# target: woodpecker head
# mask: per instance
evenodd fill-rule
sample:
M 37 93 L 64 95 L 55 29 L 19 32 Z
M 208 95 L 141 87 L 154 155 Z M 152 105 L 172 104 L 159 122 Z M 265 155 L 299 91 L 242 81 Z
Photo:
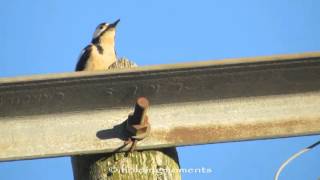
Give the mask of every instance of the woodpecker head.
M 92 42 L 95 43 L 100 43 L 104 41 L 107 41 L 114 40 L 115 34 L 115 29 L 120 20 L 120 18 L 113 23 L 110 24 L 106 23 L 102 23 L 98 25 L 94 33 Z

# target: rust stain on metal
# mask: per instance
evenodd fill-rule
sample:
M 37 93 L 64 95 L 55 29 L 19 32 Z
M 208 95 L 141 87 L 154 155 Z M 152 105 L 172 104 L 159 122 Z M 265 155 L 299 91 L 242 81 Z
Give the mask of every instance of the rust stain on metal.
M 270 137 L 283 137 L 297 135 L 306 135 L 310 134 L 317 133 L 320 127 L 320 119 L 305 119 L 301 120 L 291 120 L 275 122 L 266 122 L 250 124 L 218 125 L 209 126 L 203 127 L 195 127 L 191 129 L 190 127 L 181 127 L 175 128 L 167 132 L 163 132 L 157 131 L 152 133 L 152 136 L 156 138 L 163 139 L 169 143 L 170 142 L 183 145 L 186 144 L 198 144 L 220 142 L 237 140 L 262 139 Z M 315 127 L 306 132 L 306 131 L 306 126 L 311 127 Z

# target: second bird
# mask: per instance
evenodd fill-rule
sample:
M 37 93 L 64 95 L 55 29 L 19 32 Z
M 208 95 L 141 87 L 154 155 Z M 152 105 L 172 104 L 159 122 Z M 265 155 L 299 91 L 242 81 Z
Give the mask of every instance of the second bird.
M 82 52 L 79 58 L 78 62 L 76 66 L 76 71 L 87 71 L 106 70 L 108 69 L 110 65 L 117 61 L 117 58 L 115 50 L 115 39 L 116 27 L 119 21 L 120 21 L 118 18 L 118 20 L 111 24 L 105 23 L 101 23 L 95 30 L 91 44 L 86 47 Z

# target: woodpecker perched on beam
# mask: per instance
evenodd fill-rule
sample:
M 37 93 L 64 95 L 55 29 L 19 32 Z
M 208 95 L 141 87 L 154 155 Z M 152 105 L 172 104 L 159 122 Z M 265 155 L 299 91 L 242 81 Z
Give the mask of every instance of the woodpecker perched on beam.
M 116 26 L 120 20 L 119 18 L 118 20 L 111 24 L 101 23 L 96 29 L 94 33 L 92 41 L 82 52 L 76 66 L 76 71 L 89 71 L 104 70 L 119 69 L 132 68 L 137 67 L 137 64 L 123 57 L 118 59 L 115 50 L 115 36 Z M 129 138 L 124 143 L 125 146 L 131 143 L 130 152 L 134 151 L 136 145 L 138 140 L 142 140 L 149 135 L 150 125 L 146 117 L 141 115 L 141 119 L 138 119 L 139 123 L 127 125 L 128 130 L 131 134 Z M 142 113 L 145 112 L 148 105 L 148 100 L 142 99 L 136 103 L 137 108 L 142 108 Z M 142 125 L 139 121 L 143 121 Z M 133 119 L 137 117 L 132 116 Z M 139 117 L 139 111 L 138 114 Z
M 117 61 L 117 58 L 115 50 L 115 39 L 116 27 L 120 20 L 120 18 L 113 23 L 111 24 L 105 23 L 101 23 L 96 29 L 94 33 L 92 41 L 82 52 L 79 58 L 78 62 L 76 66 L 76 71 L 88 71 L 103 70 L 107 70 L 109 67 L 111 65 Z

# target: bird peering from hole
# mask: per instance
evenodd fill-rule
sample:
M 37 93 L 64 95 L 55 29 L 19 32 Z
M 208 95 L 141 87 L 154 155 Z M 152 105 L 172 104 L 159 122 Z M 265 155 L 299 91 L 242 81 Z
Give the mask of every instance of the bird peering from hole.
M 118 60 L 115 49 L 115 43 L 116 27 L 120 20 L 119 19 L 113 23 L 109 24 L 107 23 L 103 23 L 99 24 L 94 33 L 91 43 L 82 51 L 76 66 L 76 71 L 92 71 L 103 70 L 114 69 L 125 68 L 136 67 L 137 65 L 131 61 L 125 58 L 121 58 Z

